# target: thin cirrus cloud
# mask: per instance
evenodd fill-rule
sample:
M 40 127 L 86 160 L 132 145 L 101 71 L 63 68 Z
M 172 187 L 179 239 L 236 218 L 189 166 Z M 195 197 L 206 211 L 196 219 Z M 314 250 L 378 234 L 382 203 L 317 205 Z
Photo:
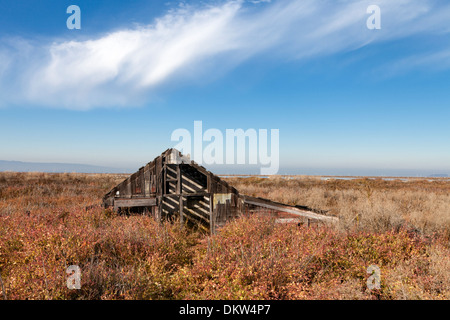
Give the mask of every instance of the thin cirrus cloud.
M 78 109 L 88 109 L 96 107 L 135 106 L 149 102 L 161 87 L 170 85 L 172 79 L 179 83 L 207 73 L 218 68 L 230 70 L 234 66 L 260 54 L 270 53 L 270 59 L 301 59 L 353 50 L 373 43 L 397 39 L 423 33 L 449 34 L 448 19 L 450 12 L 450 5 L 438 1 L 400 0 L 396 1 L 384 0 L 375 1 L 382 9 L 382 29 L 374 31 L 366 29 L 367 9 L 374 1 L 326 1 L 304 0 L 300 1 L 227 1 L 216 5 L 186 6 L 171 10 L 151 23 L 130 29 L 115 31 L 93 39 L 80 41 L 72 40 L 43 43 L 12 38 L 0 45 L 0 106 L 15 105 L 31 105 Z M 432 61 L 440 56 L 434 53 Z M 423 62 L 427 61 L 426 57 L 420 56 Z

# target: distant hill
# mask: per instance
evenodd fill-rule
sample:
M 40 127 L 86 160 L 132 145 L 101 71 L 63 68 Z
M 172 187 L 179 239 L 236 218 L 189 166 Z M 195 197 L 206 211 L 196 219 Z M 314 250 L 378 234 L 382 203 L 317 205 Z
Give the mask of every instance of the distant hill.
M 81 164 L 65 163 L 46 163 L 32 162 L 10 161 L 0 160 L 0 172 L 4 171 L 23 172 L 28 172 L 73 173 L 134 173 L 140 166 L 132 168 L 121 168 Z M 361 170 L 356 169 L 352 170 L 351 169 L 297 168 L 280 168 L 279 174 L 284 175 L 327 175 L 350 176 L 358 176 L 417 177 L 449 177 L 450 174 L 442 173 L 437 174 L 430 170 L 426 171 L 412 170 L 381 170 L 371 169 Z M 260 170 L 259 166 L 249 166 L 211 165 L 206 168 L 217 174 L 254 174 L 258 175 Z
M 44 163 L 32 162 L 10 161 L 0 160 L 0 171 L 28 172 L 41 172 L 62 173 L 66 172 L 70 173 L 74 172 L 79 173 L 131 173 L 133 170 L 122 168 L 104 167 L 100 166 L 80 164 L 60 163 Z

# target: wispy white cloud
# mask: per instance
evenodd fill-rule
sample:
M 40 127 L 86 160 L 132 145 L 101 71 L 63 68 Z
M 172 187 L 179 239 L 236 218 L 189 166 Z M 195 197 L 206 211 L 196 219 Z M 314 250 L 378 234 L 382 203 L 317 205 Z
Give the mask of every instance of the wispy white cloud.
M 235 65 L 259 54 L 268 52 L 275 58 L 301 59 L 356 49 L 374 42 L 387 41 L 422 33 L 449 33 L 448 18 L 450 14 L 450 5 L 442 2 L 429 0 L 328 1 L 305 0 L 301 1 L 246 1 L 230 1 L 208 6 L 182 6 L 171 10 L 148 25 L 113 32 L 90 40 L 76 41 L 57 41 L 37 44 L 30 41 L 13 39 L 0 45 L 0 105 L 20 104 L 37 105 L 79 109 L 98 107 L 139 105 L 149 101 L 161 86 L 168 85 L 172 79 L 182 80 L 195 78 L 197 74 L 205 75 L 207 70 Z M 372 4 L 378 4 L 382 10 L 382 29 L 375 31 L 366 29 L 366 8 Z
M 412 69 L 416 69 L 425 70 L 431 72 L 436 72 L 442 70 L 446 70 L 450 69 L 450 48 L 446 48 L 435 51 L 416 54 L 411 55 L 394 62 L 389 62 L 379 68 L 379 70 L 383 70 L 386 77 L 392 77 L 400 74 L 404 74 L 408 72 Z

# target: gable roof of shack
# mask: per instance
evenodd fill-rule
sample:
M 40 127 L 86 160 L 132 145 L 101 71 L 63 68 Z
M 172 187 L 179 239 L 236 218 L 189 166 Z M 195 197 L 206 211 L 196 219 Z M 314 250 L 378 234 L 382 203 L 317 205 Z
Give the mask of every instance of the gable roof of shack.
M 212 183 L 219 184 L 224 188 L 228 190 L 228 192 L 238 194 L 238 190 L 204 167 L 195 162 L 196 161 L 191 160 L 189 155 L 185 156 L 178 150 L 174 148 L 169 148 L 156 157 L 145 165 L 139 168 L 136 172 L 132 174 L 117 185 L 108 192 L 103 198 L 103 200 L 107 199 L 108 197 L 113 196 L 121 185 L 130 179 L 137 175 L 148 166 L 153 167 L 160 158 L 164 159 L 166 164 L 170 164 L 179 165 L 183 164 L 187 165 L 201 173 L 210 178 Z M 157 175 L 163 173 L 162 172 L 156 172 Z

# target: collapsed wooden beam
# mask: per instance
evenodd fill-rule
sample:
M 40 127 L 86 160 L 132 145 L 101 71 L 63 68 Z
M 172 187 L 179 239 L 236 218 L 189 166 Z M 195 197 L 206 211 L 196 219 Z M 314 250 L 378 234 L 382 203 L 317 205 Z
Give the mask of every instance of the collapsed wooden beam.
M 242 195 L 241 196 L 243 199 L 245 204 L 247 204 L 266 208 L 281 212 L 289 213 L 295 215 L 310 219 L 320 220 L 320 221 L 336 223 L 340 220 L 336 217 L 323 215 L 310 211 L 299 209 L 293 206 L 290 206 L 272 201 L 267 199 L 253 197 Z

